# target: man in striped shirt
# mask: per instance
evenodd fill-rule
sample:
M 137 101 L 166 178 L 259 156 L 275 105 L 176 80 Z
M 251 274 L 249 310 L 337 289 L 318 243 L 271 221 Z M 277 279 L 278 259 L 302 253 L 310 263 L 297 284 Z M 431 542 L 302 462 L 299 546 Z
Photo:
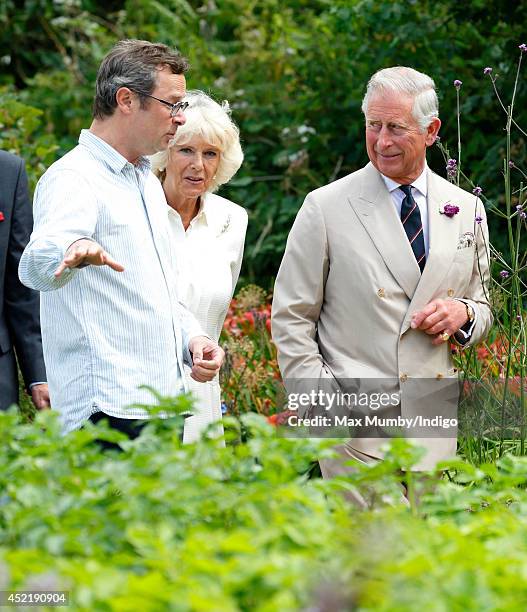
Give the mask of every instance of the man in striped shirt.
M 218 372 L 224 357 L 222 349 L 206 336 L 193 316 L 178 302 L 163 191 L 145 156 L 164 149 L 184 120 L 186 59 L 166 46 L 137 40 L 120 41 L 103 60 L 97 77 L 92 126 L 81 132 L 78 145 L 48 169 L 37 185 L 34 204 L 35 226 L 21 260 L 19 274 L 23 284 L 41 291 L 41 319 L 43 343 L 52 407 L 59 411 L 65 433 L 79 427 L 88 419 L 95 420 L 106 414 L 112 425 L 134 437 L 138 430 L 135 420 L 149 417 L 145 410 L 131 405 L 154 403 L 150 392 L 139 386 L 148 385 L 166 397 L 185 391 L 183 361 L 192 366 L 192 377 L 201 382 L 211 380 Z

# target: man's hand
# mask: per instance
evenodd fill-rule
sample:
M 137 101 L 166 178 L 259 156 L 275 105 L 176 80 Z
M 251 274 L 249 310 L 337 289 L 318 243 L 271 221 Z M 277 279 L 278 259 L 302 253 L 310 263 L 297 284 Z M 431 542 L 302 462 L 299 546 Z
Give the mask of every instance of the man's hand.
M 70 245 L 66 252 L 63 260 L 53 275 L 58 278 L 66 268 L 75 268 L 82 264 L 100 265 L 106 265 L 119 272 L 124 271 L 124 267 L 113 259 L 99 244 L 91 240 L 85 239 L 80 239 Z
M 212 380 L 219 371 L 225 356 L 223 349 L 215 342 L 204 336 L 195 336 L 189 342 L 189 349 L 193 356 L 193 366 L 191 372 L 191 377 L 198 382 L 206 382 Z
M 31 387 L 31 394 L 33 403 L 37 410 L 42 410 L 50 408 L 50 398 L 49 393 L 48 386 L 45 382 L 44 384 L 36 384 Z
M 468 321 L 465 303 L 451 299 L 445 300 L 441 299 L 437 299 L 430 302 L 420 311 L 412 315 L 411 326 L 412 329 L 419 329 L 434 337 L 431 344 L 440 345 L 447 341 L 446 335 L 451 336 L 456 332 Z

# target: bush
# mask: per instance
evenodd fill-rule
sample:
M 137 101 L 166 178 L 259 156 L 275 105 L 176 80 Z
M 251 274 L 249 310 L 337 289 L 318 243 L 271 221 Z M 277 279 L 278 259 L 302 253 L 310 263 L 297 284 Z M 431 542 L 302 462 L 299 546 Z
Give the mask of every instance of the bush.
M 375 70 L 392 65 L 411 65 L 435 78 L 441 99 L 442 137 L 452 146 L 456 137 L 455 95 L 450 84 L 460 78 L 470 95 L 462 100 L 465 125 L 464 162 L 491 200 L 500 194 L 500 171 L 493 164 L 503 145 L 493 128 L 497 105 L 488 89 L 480 86 L 484 66 L 495 66 L 505 99 L 514 87 L 514 67 L 507 60 L 523 36 L 523 4 L 494 0 L 463 3 L 447 0 L 439 2 L 394 2 L 390 0 L 279 0 L 205 2 L 201 0 L 127 1 L 68 0 L 63 2 L 32 0 L 20 8 L 11 0 L 0 6 L 0 23 L 8 25 L 0 34 L 3 45 L 0 80 L 21 103 L 39 108 L 44 114 L 44 127 L 58 142 L 57 156 L 76 144 L 80 128 L 89 126 L 95 76 L 100 59 L 119 38 L 136 37 L 177 45 L 193 64 L 187 84 L 231 101 L 234 118 L 240 125 L 246 160 L 238 175 L 221 193 L 248 208 L 250 219 L 242 277 L 268 287 L 274 278 L 291 224 L 306 193 L 356 169 L 367 161 L 360 104 L 368 78 Z M 501 224 L 495 218 L 490 232 L 498 250 L 507 245 Z M 430 155 L 431 167 L 444 176 L 444 164 L 438 151 Z M 29 158 L 32 140 L 21 137 L 16 148 Z M 513 157 L 520 160 L 525 152 L 524 138 L 515 143 Z M 518 104 L 518 122 L 525 124 L 525 107 Z M 525 84 L 518 83 L 518 99 L 525 99 Z
M 0 589 L 70 590 L 71 610 L 107 611 L 164 610 L 262 611 L 311 609 L 416 610 L 442 610 L 523 609 L 527 602 L 525 583 L 518 578 L 527 560 L 527 528 L 521 518 L 527 510 L 526 459 L 505 457 L 495 465 L 477 469 L 458 461 L 450 466 L 451 480 L 444 478 L 423 495 L 419 505 L 400 504 L 400 469 L 411 466 L 419 452 L 397 440 L 385 462 L 360 468 L 353 477 L 324 481 L 305 476 L 316 454 L 328 454 L 328 442 L 279 438 L 262 417 L 247 414 L 242 421 L 249 434 L 247 444 L 239 444 L 239 426 L 232 418 L 225 422 L 229 444 L 226 448 L 216 438 L 182 447 L 178 421 L 153 420 L 136 441 L 124 441 L 121 434 L 98 424 L 62 437 L 54 413 L 40 413 L 34 424 L 22 424 L 14 413 L 0 415 L 3 450 L 0 461 Z M 373 513 L 347 504 L 341 493 L 351 489 L 360 490 Z M 94 439 L 121 440 L 122 451 L 101 452 Z M 419 482 L 408 485 L 419 494 Z

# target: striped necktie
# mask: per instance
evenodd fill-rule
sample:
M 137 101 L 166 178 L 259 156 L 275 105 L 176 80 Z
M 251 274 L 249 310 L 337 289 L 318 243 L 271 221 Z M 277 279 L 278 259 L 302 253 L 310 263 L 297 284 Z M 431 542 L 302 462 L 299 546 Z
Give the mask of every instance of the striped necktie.
M 405 195 L 401 208 L 401 220 L 415 257 L 422 273 L 426 262 L 423 229 L 419 208 L 411 193 L 411 185 L 400 185 L 399 189 L 401 189 Z

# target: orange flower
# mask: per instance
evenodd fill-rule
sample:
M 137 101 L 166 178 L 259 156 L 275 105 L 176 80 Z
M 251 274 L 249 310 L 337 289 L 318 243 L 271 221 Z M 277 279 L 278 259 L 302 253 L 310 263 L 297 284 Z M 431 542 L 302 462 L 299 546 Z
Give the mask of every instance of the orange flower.
M 480 361 L 485 361 L 490 355 L 490 353 L 486 346 L 479 346 L 477 350 L 477 359 Z
M 244 316 L 245 320 L 249 322 L 251 326 L 254 326 L 254 314 L 250 311 L 248 311 L 244 313 Z

